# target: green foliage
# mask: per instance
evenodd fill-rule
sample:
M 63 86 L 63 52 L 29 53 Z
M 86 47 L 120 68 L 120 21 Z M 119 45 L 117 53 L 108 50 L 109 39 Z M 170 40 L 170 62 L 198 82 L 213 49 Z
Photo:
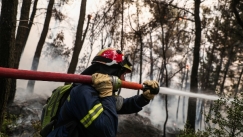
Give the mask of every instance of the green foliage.
M 1 128 L 0 137 L 8 137 L 8 136 L 14 129 L 17 125 L 15 121 L 16 121 L 18 117 L 16 115 L 8 114 L 10 113 L 5 113 L 4 116 L 4 120 Z M 41 124 L 40 120 L 36 120 L 38 121 L 33 121 L 31 122 L 32 126 L 34 129 L 33 137 L 41 137 L 39 133 L 40 133 L 41 128 Z
M 15 122 L 17 118 L 16 116 L 8 113 L 6 113 L 5 112 L 4 117 L 3 123 L 1 128 L 0 137 L 8 137 L 8 133 L 12 131 L 10 130 L 12 130 L 15 125 L 16 127 L 16 123 Z
M 212 114 L 206 116 L 206 122 L 211 125 L 206 128 L 206 131 L 215 136 L 220 137 L 228 136 L 233 137 L 239 137 L 243 135 L 243 125 L 242 121 L 243 117 L 243 101 L 242 96 L 243 98 L 242 94 L 232 99 L 226 98 L 222 98 L 214 102 L 214 104 L 212 108 L 211 107 Z
M 32 121 L 32 125 L 35 131 L 33 135 L 33 137 L 41 137 L 39 133 L 40 133 L 41 128 L 41 124 L 40 120 L 36 121 Z
M 184 130 L 181 130 L 178 136 L 179 137 L 209 137 L 209 133 L 205 131 L 200 131 L 199 129 L 196 133 L 193 129 L 186 128 L 187 127 L 186 125 Z
M 205 115 L 207 125 L 209 125 L 204 129 L 206 130 L 194 132 L 194 130 L 188 129 L 185 128 L 184 130 L 180 131 L 179 137 L 239 137 L 243 136 L 243 93 L 239 94 L 241 95 L 238 95 L 232 99 L 233 98 L 221 98 L 215 101 L 214 100 L 214 105 L 210 109 L 211 113 L 207 115 Z

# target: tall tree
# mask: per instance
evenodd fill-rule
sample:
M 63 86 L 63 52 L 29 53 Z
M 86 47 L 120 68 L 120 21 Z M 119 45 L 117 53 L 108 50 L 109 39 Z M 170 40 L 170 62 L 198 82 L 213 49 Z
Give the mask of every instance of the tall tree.
M 28 27 L 29 15 L 31 4 L 31 0 L 24 0 L 22 3 L 21 13 L 19 23 L 19 27 L 18 25 L 16 40 L 14 54 L 15 61 L 14 62 L 14 68 L 18 68 L 20 60 L 21 54 L 25 45 L 25 40 L 27 33 L 29 29 Z M 16 91 L 16 79 L 12 79 L 11 86 L 11 88 L 8 103 L 12 103 L 13 102 Z
M 195 28 L 195 38 L 193 56 L 193 60 L 191 76 L 191 83 L 190 88 L 191 92 L 197 93 L 198 91 L 198 69 L 200 58 L 200 54 L 201 36 L 201 27 L 200 12 L 200 8 L 201 0 L 195 0 L 194 3 L 194 10 Z M 195 130 L 196 111 L 197 98 L 191 98 L 190 96 L 188 104 L 187 122 L 188 122 L 186 126 L 187 126 L 187 128 L 193 129 Z
M 34 20 L 36 13 L 38 0 L 34 0 L 32 11 L 29 21 L 28 26 L 28 30 L 24 40 L 25 40 L 23 50 L 22 48 L 22 53 L 23 51 L 28 39 L 33 23 L 34 25 Z
M 86 4 L 87 0 L 82 0 L 80 10 L 79 20 L 78 23 L 76 35 L 75 44 L 74 46 L 72 58 L 68 69 L 67 73 L 71 73 L 74 74 L 77 66 L 78 62 L 79 55 L 83 45 L 82 39 L 83 31 L 84 22 L 85 18 L 86 10 Z M 65 84 L 67 84 L 66 82 Z M 83 39 L 84 41 L 84 38 Z
M 50 0 L 47 8 L 46 18 L 45 19 L 43 28 L 40 39 L 39 39 L 36 49 L 32 63 L 31 70 L 36 70 L 38 69 L 39 61 L 41 54 L 42 49 L 44 45 L 45 41 L 48 31 L 50 22 L 52 15 L 52 11 L 55 0 Z M 35 83 L 35 81 L 33 80 L 29 80 L 27 85 L 27 89 L 29 92 L 33 92 L 34 87 Z
M 1 54 L 0 61 L 0 66 L 3 67 L 11 67 L 11 69 L 14 65 L 14 58 L 13 54 L 15 45 L 15 38 L 16 24 L 16 20 L 17 10 L 18 0 L 2 0 L 2 4 L 0 22 L 0 56 Z M 1 88 L 0 97 L 0 130 L 1 132 L 2 122 L 3 124 L 4 115 L 7 103 L 8 98 L 9 96 L 11 79 L 0 78 L 0 84 Z

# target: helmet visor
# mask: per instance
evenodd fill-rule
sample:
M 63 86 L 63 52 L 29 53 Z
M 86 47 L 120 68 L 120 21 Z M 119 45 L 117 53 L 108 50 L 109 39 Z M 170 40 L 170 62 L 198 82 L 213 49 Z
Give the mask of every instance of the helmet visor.
M 132 70 L 132 62 L 130 54 L 126 54 L 128 55 L 125 55 L 123 61 L 119 63 L 122 67 L 126 68 L 126 69 L 129 74 Z

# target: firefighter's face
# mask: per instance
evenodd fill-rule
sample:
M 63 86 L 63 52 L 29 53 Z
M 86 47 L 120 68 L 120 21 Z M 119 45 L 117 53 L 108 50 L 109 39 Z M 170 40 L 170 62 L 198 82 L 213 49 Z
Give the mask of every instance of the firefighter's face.
M 120 79 L 124 81 L 125 79 L 125 75 L 123 73 L 120 78 Z
M 127 72 L 123 73 L 120 77 L 121 80 L 125 81 L 125 77 L 126 73 Z

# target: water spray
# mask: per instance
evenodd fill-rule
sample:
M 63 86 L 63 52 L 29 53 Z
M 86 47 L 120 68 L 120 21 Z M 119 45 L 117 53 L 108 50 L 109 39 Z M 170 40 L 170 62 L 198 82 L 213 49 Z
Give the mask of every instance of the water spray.
M 19 79 L 30 80 L 49 81 L 60 82 L 70 82 L 79 83 L 92 84 L 92 79 L 90 75 L 67 74 L 66 73 L 46 72 L 40 71 L 24 70 L 8 68 L 0 67 L 0 77 L 9 78 Z M 194 93 L 177 90 L 163 87 L 160 87 L 160 91 L 159 92 L 163 94 L 175 95 L 192 97 L 197 98 L 199 98 L 211 100 L 216 100 L 220 98 L 216 96 L 214 96 Z M 120 87 L 129 89 L 140 90 L 144 88 L 144 86 L 143 85 L 138 83 L 120 80 Z
M 160 93 L 174 95 L 182 96 L 186 96 L 191 97 L 204 99 L 211 100 L 216 100 L 220 98 L 218 96 L 210 95 L 195 93 L 183 91 L 178 90 L 164 87 L 160 87 Z

